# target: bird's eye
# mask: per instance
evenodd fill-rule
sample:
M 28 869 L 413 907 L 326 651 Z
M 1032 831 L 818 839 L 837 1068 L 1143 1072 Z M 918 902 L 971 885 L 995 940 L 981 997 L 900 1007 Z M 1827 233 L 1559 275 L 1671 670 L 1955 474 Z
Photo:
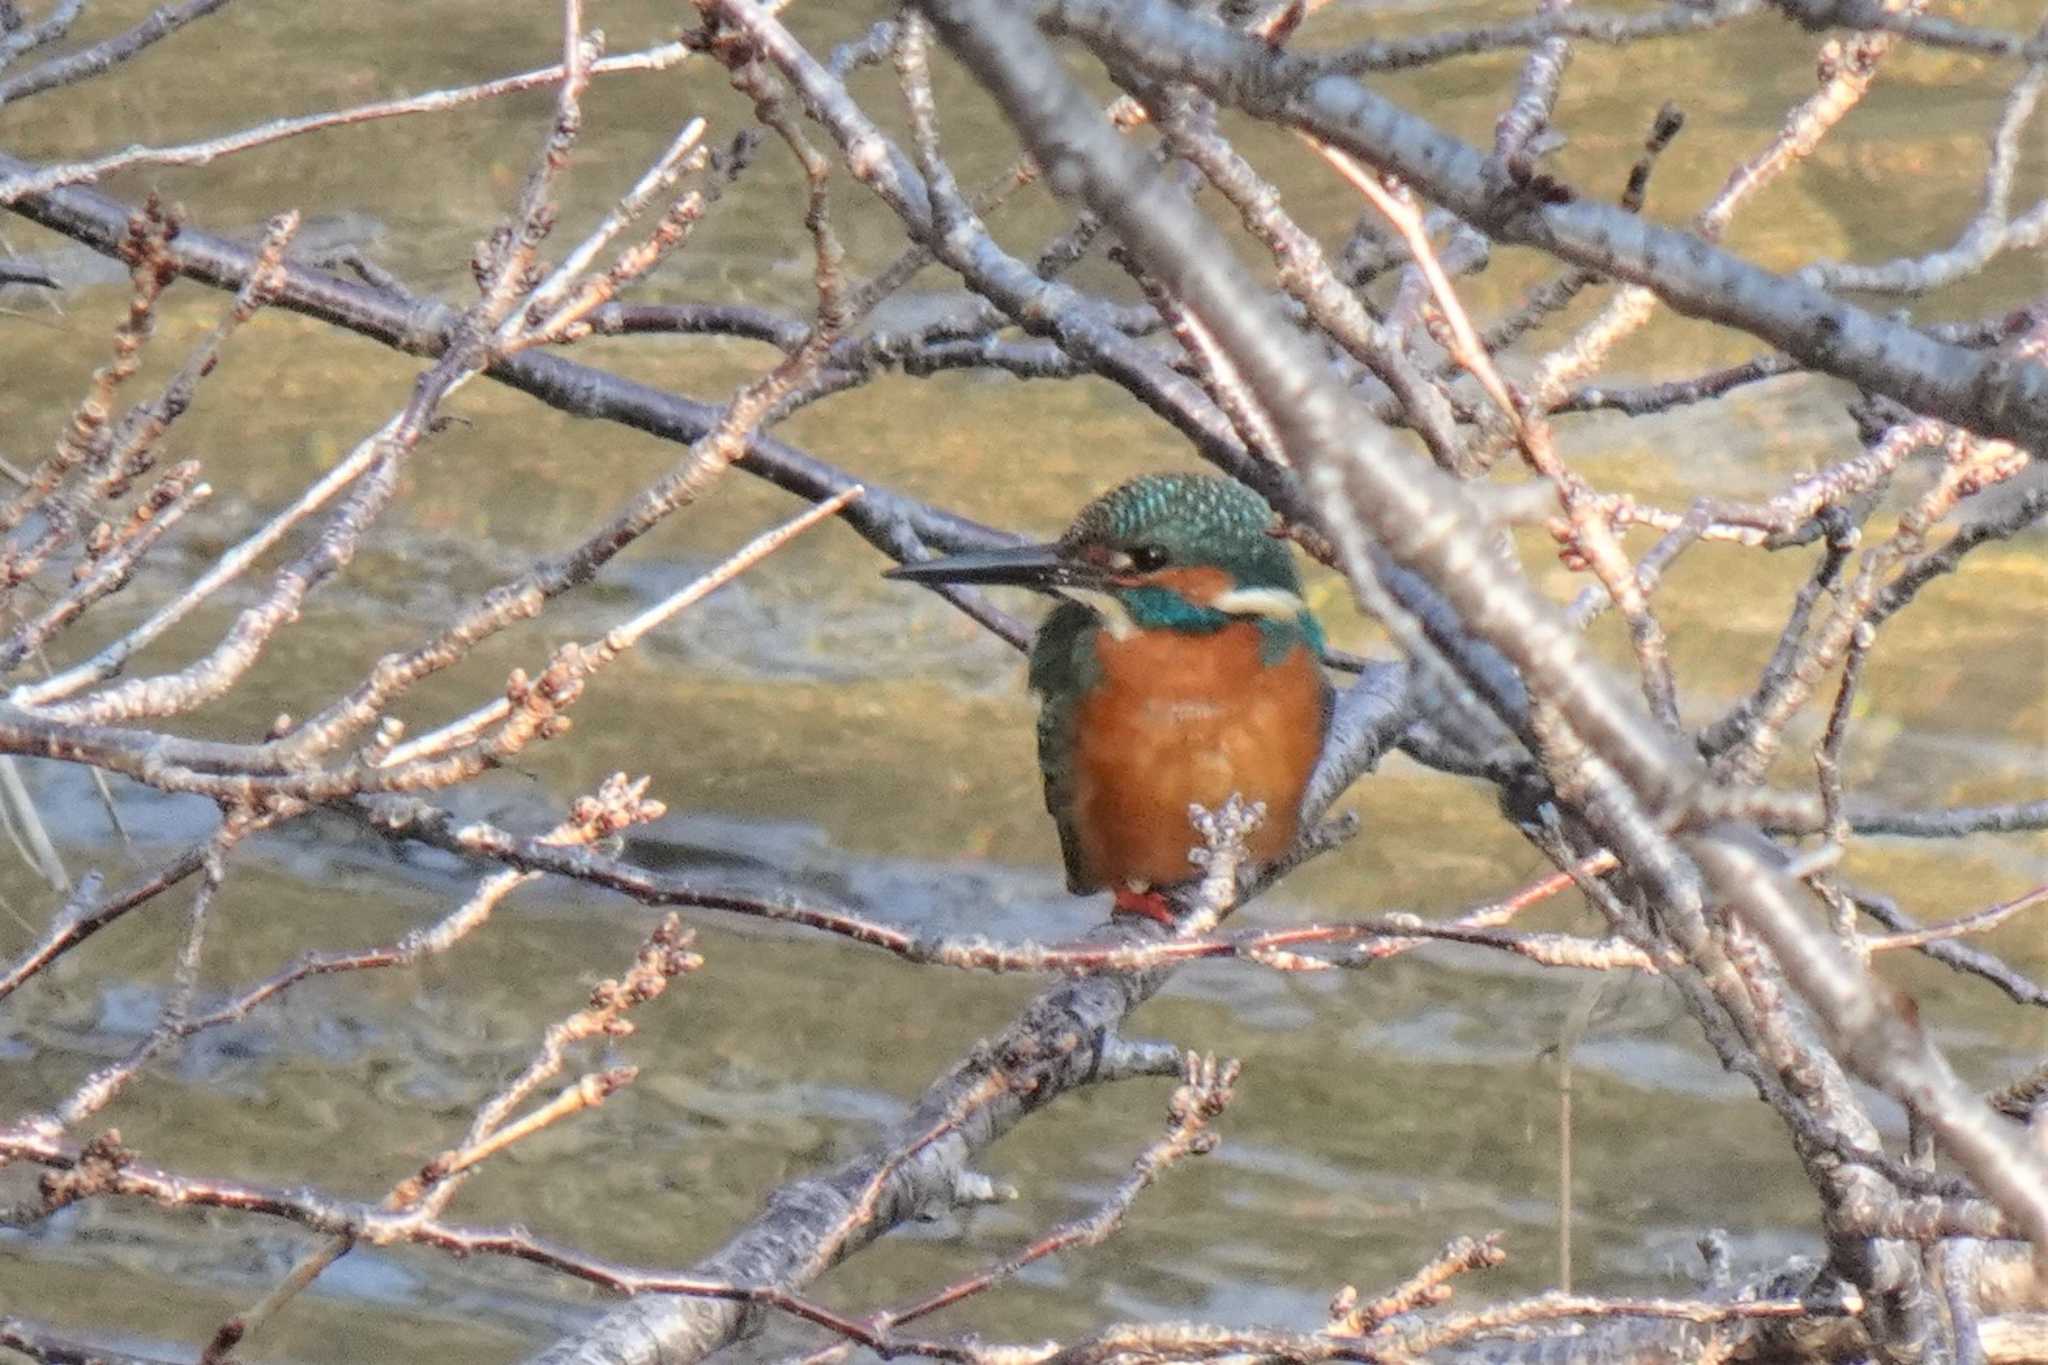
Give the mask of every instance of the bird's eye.
M 1139 572 L 1149 572 L 1162 568 L 1167 564 L 1169 556 L 1163 547 L 1148 544 L 1135 547 L 1128 552 L 1132 567 Z

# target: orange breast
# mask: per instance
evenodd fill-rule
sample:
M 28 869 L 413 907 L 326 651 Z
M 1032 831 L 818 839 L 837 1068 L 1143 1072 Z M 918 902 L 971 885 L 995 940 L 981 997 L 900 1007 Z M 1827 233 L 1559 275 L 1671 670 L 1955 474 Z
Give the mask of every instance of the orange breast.
M 1074 825 L 1089 878 L 1095 887 L 1133 882 L 1171 886 L 1199 875 L 1187 853 L 1200 842 L 1187 817 L 1190 802 L 1216 810 L 1234 793 L 1266 805 L 1266 818 L 1248 842 L 1255 859 L 1270 860 L 1292 843 L 1297 833 L 1300 803 L 1322 743 L 1324 679 L 1306 648 L 1296 647 L 1274 666 L 1261 663 L 1262 632 L 1255 622 L 1240 621 L 1208 635 L 1145 629 L 1119 642 L 1105 630 L 1096 637 L 1103 679 L 1080 703 L 1076 721 Z

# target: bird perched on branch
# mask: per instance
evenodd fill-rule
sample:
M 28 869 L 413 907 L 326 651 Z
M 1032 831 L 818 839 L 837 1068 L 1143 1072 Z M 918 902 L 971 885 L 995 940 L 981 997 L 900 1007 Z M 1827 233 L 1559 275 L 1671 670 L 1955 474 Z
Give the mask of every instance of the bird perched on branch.
M 915 582 L 1024 586 L 1063 597 L 1036 634 L 1030 656 L 1029 683 L 1042 700 L 1037 739 L 1047 807 L 1058 827 L 1070 891 L 1081 894 L 1111 887 L 1117 911 L 1174 922 L 1161 889 L 1193 880 L 1191 803 L 1216 811 L 1234 794 L 1265 804 L 1265 818 L 1246 842 L 1253 859 L 1269 861 L 1293 844 L 1304 796 L 1327 729 L 1332 694 L 1320 666 L 1322 629 L 1304 603 L 1292 552 L 1263 501 L 1227 479 L 1182 474 L 1140 475 L 1088 505 L 1056 543 L 970 554 L 899 566 L 887 576 Z

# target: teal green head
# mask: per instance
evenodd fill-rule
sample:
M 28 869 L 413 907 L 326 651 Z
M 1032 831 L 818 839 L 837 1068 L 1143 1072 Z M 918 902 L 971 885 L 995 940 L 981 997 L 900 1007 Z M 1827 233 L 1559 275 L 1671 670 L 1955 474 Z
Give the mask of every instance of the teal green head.
M 1235 586 L 1299 593 L 1299 578 L 1286 540 L 1277 534 L 1274 515 L 1257 495 L 1231 480 L 1198 475 L 1159 472 L 1135 478 L 1088 504 L 1057 544 L 1063 557 L 1094 559 L 1147 572 L 1169 567 L 1212 567 L 1230 573 Z
M 1114 633 L 1152 629 L 1212 632 L 1243 618 L 1255 618 L 1290 635 L 1301 631 L 1318 650 L 1322 635 L 1302 602 L 1300 581 L 1287 539 L 1277 534 L 1274 514 L 1256 494 L 1231 480 L 1194 474 L 1158 473 L 1137 477 L 1088 504 L 1058 541 L 1019 549 L 974 553 L 899 567 L 889 576 L 913 581 L 1016 585 L 1064 593 L 1092 607 Z

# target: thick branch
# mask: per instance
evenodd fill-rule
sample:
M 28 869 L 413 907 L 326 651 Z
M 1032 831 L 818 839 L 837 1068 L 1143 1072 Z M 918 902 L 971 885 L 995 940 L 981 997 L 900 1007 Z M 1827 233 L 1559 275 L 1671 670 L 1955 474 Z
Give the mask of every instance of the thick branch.
M 1060 0 L 1036 6 L 1054 28 L 1076 33 L 1118 67 L 1154 80 L 1186 81 L 1225 103 L 1308 133 L 1398 176 L 1500 241 L 1538 247 L 1572 263 L 1649 288 L 1678 312 L 1744 330 L 1814 369 L 1857 383 L 1921 411 L 1979 432 L 2036 447 L 2048 444 L 2048 367 L 1970 352 L 1852 306 L 1819 289 L 1763 270 L 1684 232 L 1664 228 L 1545 179 L 1519 185 L 1487 156 L 1314 59 L 1295 57 L 1154 0 Z

